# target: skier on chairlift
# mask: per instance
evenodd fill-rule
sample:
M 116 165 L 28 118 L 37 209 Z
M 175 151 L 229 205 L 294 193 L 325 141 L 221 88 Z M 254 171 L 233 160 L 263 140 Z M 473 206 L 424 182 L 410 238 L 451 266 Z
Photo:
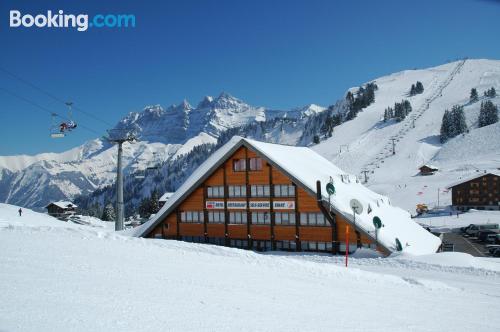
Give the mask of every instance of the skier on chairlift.
M 63 133 L 66 131 L 71 131 L 71 130 L 76 128 L 77 126 L 77 125 L 74 121 L 70 120 L 70 121 L 66 123 L 67 122 L 62 122 L 59 127 L 60 127 L 60 132 Z

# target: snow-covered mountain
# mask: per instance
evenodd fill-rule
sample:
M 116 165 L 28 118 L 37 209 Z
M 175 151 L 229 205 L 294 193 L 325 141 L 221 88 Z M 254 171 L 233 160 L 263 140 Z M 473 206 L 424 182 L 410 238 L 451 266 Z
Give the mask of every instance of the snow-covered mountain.
M 390 197 L 395 205 L 402 206 L 414 213 L 416 203 L 427 203 L 432 206 L 438 204 L 438 191 L 440 205 L 450 204 L 451 196 L 445 189 L 447 185 L 460 179 L 485 170 L 493 170 L 500 167 L 500 122 L 479 129 L 477 123 L 481 102 L 487 99 L 500 106 L 500 97 L 490 98 L 484 96 L 483 92 L 493 87 L 499 92 L 500 86 L 500 60 L 462 60 L 427 69 L 402 71 L 375 80 L 377 87 L 375 102 L 360 112 L 354 120 L 346 122 L 334 129 L 332 136 L 313 148 L 340 167 L 360 176 L 364 181 L 365 171 L 368 178 L 368 186 L 380 193 Z M 439 137 L 443 114 L 446 109 L 450 110 L 455 105 L 463 106 L 468 128 L 468 132 L 442 144 Z M 410 101 L 413 110 L 401 123 L 394 120 L 383 122 L 384 110 L 405 98 Z M 434 176 L 418 176 L 418 167 L 424 164 L 431 164 L 438 167 L 439 171 Z M 409 97 L 410 87 L 418 81 L 423 82 L 424 93 Z M 476 88 L 479 93 L 479 101 L 471 103 L 469 100 L 471 88 Z M 396 154 L 393 156 L 393 138 Z
M 326 108 L 315 105 L 311 105 L 288 111 L 266 109 L 262 107 L 254 107 L 224 92 L 216 98 L 207 96 L 194 107 L 185 100 L 180 105 L 172 105 L 164 109 L 159 105 L 145 107 L 144 111 L 128 113 L 114 128 L 135 132 L 140 141 L 124 145 L 124 163 L 125 175 L 143 171 L 148 167 L 158 165 L 187 154 L 197 146 L 205 144 L 215 144 L 219 136 L 228 129 L 244 127 L 278 119 L 287 119 L 292 118 L 294 123 L 321 112 Z M 72 199 L 77 195 L 89 193 L 114 183 L 116 173 L 116 148 L 102 139 L 96 139 L 81 146 L 62 153 L 46 153 L 33 156 L 10 156 L 0 157 L 0 201 L 39 209 L 52 200 Z M 291 128 L 295 135 L 293 139 L 287 138 L 290 145 L 298 142 L 297 128 Z M 279 142 L 281 136 L 277 133 Z

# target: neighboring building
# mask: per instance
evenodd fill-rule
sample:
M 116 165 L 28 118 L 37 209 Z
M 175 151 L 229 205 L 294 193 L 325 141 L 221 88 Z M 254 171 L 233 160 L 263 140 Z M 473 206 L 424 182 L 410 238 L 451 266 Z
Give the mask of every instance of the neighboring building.
M 438 169 L 438 168 L 431 165 L 424 165 L 420 167 L 419 166 L 420 174 L 421 175 L 432 175 L 439 170 Z
M 162 195 L 159 200 L 159 208 L 161 209 L 165 204 L 168 200 L 169 199 L 171 198 L 174 193 L 168 192 Z
M 44 208 L 46 208 L 49 215 L 60 219 L 66 219 L 71 216 L 75 214 L 77 206 L 71 202 L 67 201 L 59 201 L 57 202 L 53 202 L 49 204 Z
M 399 249 L 411 253 L 420 254 L 436 252 L 441 243 L 439 239 L 425 230 L 412 220 L 408 212 L 390 205 L 389 199 L 373 192 L 362 185 L 355 176 L 346 174 L 330 162 L 307 147 L 296 147 L 265 143 L 234 136 L 230 141 L 210 156 L 171 197 L 160 211 L 145 224 L 137 229 L 135 236 L 155 238 L 176 239 L 191 242 L 208 243 L 261 251 L 268 250 L 309 251 L 336 253 L 346 251 L 346 229 L 349 225 L 349 252 L 355 251 L 359 247 L 375 248 L 387 255 Z M 350 202 L 355 197 L 363 210 L 353 218 Z M 373 221 L 375 216 L 381 220 L 381 227 L 376 235 Z M 331 181 L 336 193 L 329 197 L 325 188 Z M 321 192 L 317 193 L 318 179 Z
M 470 209 L 485 210 L 500 210 L 500 172 L 492 172 L 488 173 L 485 173 L 464 179 L 447 187 L 452 190 L 452 206 L 459 210 L 465 211 Z

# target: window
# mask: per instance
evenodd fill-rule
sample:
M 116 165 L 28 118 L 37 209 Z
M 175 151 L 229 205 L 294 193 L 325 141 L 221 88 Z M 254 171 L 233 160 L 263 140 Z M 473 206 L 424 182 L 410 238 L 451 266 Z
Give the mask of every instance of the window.
M 304 251 L 332 251 L 333 246 L 331 242 L 325 242 L 305 241 L 301 241 L 301 249 Z
M 228 187 L 228 196 L 231 197 L 246 197 L 246 186 L 244 185 L 231 185 L 229 186 Z
M 181 212 L 181 222 L 192 223 L 202 223 L 204 220 L 203 212 L 201 211 L 185 211 Z
M 326 219 L 322 213 L 301 213 L 300 218 L 300 225 L 317 226 L 329 226 L 329 223 Z
M 270 224 L 270 213 L 268 212 L 252 212 L 252 224 Z
M 224 223 L 225 221 L 225 215 L 224 211 L 209 211 L 208 214 L 208 222 L 211 223 Z
M 295 213 L 290 213 L 276 212 L 275 215 L 275 224 L 278 225 L 295 225 L 296 222 Z
M 219 238 L 209 237 L 207 240 L 208 243 L 216 245 L 225 245 L 225 238 Z
M 291 197 L 295 196 L 295 187 L 292 185 L 274 185 L 274 195 L 277 197 Z
M 246 159 L 234 159 L 233 162 L 233 171 L 237 172 L 241 172 L 246 170 Z
M 260 158 L 251 158 L 249 159 L 250 163 L 250 170 L 253 171 L 262 170 L 262 159 Z
M 181 240 L 186 242 L 197 243 L 204 243 L 205 241 L 204 237 L 194 236 L 184 236 L 180 238 L 182 239 Z
M 246 249 L 248 246 L 248 241 L 246 240 L 235 239 L 231 239 L 230 242 L 231 247 L 242 248 Z
M 247 213 L 245 212 L 230 212 L 229 215 L 229 223 L 232 224 L 247 224 Z
M 271 250 L 272 248 L 271 241 L 265 240 L 254 240 L 252 243 L 252 248 L 257 251 L 264 251 Z
M 275 243 L 277 251 L 278 250 L 286 250 L 295 251 L 296 249 L 296 242 L 294 241 L 289 241 L 285 240 L 283 241 L 276 241 Z
M 268 185 L 252 185 L 251 188 L 251 196 L 254 197 L 269 197 L 270 195 L 270 186 Z
M 212 187 L 207 187 L 207 195 L 209 198 L 218 197 L 224 197 L 224 186 L 210 186 Z

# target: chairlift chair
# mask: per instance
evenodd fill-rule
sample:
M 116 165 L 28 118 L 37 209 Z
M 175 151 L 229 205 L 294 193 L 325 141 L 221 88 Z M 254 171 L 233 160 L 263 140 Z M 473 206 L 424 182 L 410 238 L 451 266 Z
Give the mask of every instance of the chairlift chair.
M 60 131 L 60 127 L 57 120 L 57 116 L 58 116 L 56 113 L 52 113 L 51 116 L 51 120 L 50 137 L 53 138 L 61 138 L 65 137 L 65 134 L 64 133 Z

